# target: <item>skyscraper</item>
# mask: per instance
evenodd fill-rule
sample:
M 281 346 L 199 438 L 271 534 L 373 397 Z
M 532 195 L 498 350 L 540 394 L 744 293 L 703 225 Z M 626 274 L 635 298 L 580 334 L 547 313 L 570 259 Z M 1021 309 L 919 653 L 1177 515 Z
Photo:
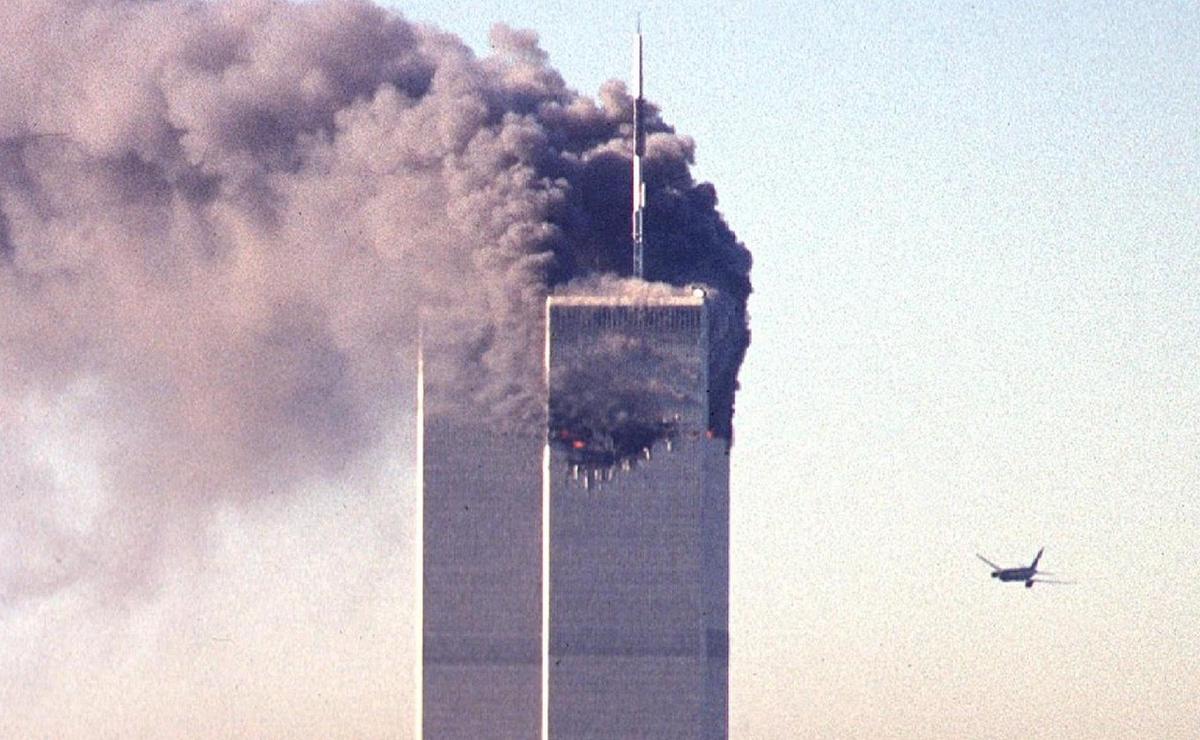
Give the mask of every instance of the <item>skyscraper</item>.
M 727 442 L 709 431 L 709 303 L 701 288 L 626 295 L 555 296 L 547 300 L 546 339 L 549 435 L 543 475 L 543 729 L 554 738 L 593 737 L 713 738 L 727 735 L 729 463 Z
M 544 421 L 509 419 L 500 424 L 490 413 L 474 407 L 450 379 L 461 373 L 464 364 L 451 348 L 425 342 L 420 360 L 418 453 L 422 481 L 420 554 L 421 572 L 420 655 L 417 736 L 434 739 L 525 738 L 537 736 L 541 703 L 541 458 L 544 446 Z
M 646 202 L 642 168 L 645 146 L 640 29 L 637 37 L 631 225 L 633 280 L 599 279 L 547 299 L 545 318 L 545 401 L 542 418 L 499 420 L 494 411 L 475 409 L 457 383 L 443 382 L 465 366 L 445 349 L 425 352 L 421 364 L 422 577 L 420 733 L 429 738 L 546 737 L 724 738 L 727 734 L 729 550 L 729 440 L 733 378 L 744 344 L 728 343 L 731 313 L 703 287 L 678 288 L 643 282 Z

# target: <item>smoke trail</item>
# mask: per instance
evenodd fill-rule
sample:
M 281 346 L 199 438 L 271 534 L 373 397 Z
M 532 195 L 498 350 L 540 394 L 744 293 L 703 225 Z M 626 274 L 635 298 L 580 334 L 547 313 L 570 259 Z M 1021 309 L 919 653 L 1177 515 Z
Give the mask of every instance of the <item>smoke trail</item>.
M 419 306 L 469 328 L 441 339 L 461 352 L 463 390 L 497 417 L 536 415 L 540 382 L 540 318 L 544 297 L 554 286 L 593 272 L 628 273 L 629 99 L 620 83 L 607 83 L 596 102 L 569 90 L 531 34 L 499 26 L 492 33 L 493 55 L 479 59 L 457 39 L 359 0 L 293 3 L 282 0 L 67 0 L 16 0 L 0 7 L 0 269 L 0 444 L 4 454 L 1 601 L 37 596 L 94 576 L 121 590 L 151 576 L 161 550 L 195 530 L 214 503 L 284 492 L 311 477 L 336 477 L 377 442 L 410 386 Z M 714 189 L 691 178 L 692 142 L 667 127 L 651 107 L 646 165 L 650 204 L 646 274 L 657 281 L 711 283 L 728 298 L 729 330 L 715 365 L 721 395 L 713 425 L 728 436 L 737 367 L 745 350 L 749 257 L 717 213 Z M 71 521 L 54 502 L 66 494 L 27 444 L 40 422 L 21 411 L 32 398 L 71 399 L 83 415 L 106 497 L 86 522 Z

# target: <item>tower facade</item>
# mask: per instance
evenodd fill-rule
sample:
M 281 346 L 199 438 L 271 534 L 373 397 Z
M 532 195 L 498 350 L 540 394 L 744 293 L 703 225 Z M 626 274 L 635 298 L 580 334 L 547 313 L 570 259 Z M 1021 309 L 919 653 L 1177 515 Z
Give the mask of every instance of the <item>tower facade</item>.
M 492 411 L 471 408 L 460 382 L 438 382 L 476 364 L 445 350 L 423 349 L 420 386 L 421 584 L 418 735 L 428 738 L 724 738 L 728 735 L 729 442 L 712 434 L 709 379 L 712 303 L 704 288 L 672 288 L 643 282 L 646 202 L 642 168 L 645 145 L 640 28 L 636 40 L 632 209 L 633 281 L 596 282 L 597 295 L 552 295 L 545 304 L 545 417 L 501 422 Z
M 646 296 L 561 296 L 547 300 L 546 351 L 549 431 L 543 470 L 543 732 L 554 738 L 598 737 L 715 738 L 727 736 L 729 464 L 727 440 L 712 437 L 708 429 L 709 305 L 701 289 Z
M 418 453 L 422 484 L 419 553 L 421 567 L 420 652 L 417 683 L 420 691 L 415 736 L 432 739 L 529 738 L 538 735 L 541 706 L 541 458 L 544 446 L 544 422 L 509 419 L 502 426 L 484 409 L 472 408 L 456 382 L 446 382 L 470 366 L 450 349 L 424 343 L 420 361 L 418 417 Z

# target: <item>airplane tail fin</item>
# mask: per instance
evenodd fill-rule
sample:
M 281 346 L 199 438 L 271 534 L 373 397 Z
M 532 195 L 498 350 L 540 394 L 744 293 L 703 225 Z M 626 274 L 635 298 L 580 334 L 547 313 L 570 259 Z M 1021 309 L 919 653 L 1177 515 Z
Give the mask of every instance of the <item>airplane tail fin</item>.
M 1039 551 L 1035 557 L 1030 567 L 1035 570 L 1040 559 L 1044 551 L 1044 547 L 1038 550 Z

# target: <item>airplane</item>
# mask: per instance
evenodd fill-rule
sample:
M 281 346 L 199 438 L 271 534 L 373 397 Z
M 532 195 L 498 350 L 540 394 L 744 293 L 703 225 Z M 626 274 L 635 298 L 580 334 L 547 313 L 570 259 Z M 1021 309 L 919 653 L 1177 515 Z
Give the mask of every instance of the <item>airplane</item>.
M 977 557 L 993 569 L 990 577 L 997 578 L 1003 582 L 1024 582 L 1026 588 L 1032 588 L 1034 583 L 1066 584 L 1074 583 L 1070 581 L 1051 580 L 1037 577 L 1039 575 L 1054 575 L 1045 571 L 1038 571 L 1037 565 L 1044 551 L 1044 547 L 1039 551 L 1030 565 L 1025 567 L 1003 568 L 977 553 Z

